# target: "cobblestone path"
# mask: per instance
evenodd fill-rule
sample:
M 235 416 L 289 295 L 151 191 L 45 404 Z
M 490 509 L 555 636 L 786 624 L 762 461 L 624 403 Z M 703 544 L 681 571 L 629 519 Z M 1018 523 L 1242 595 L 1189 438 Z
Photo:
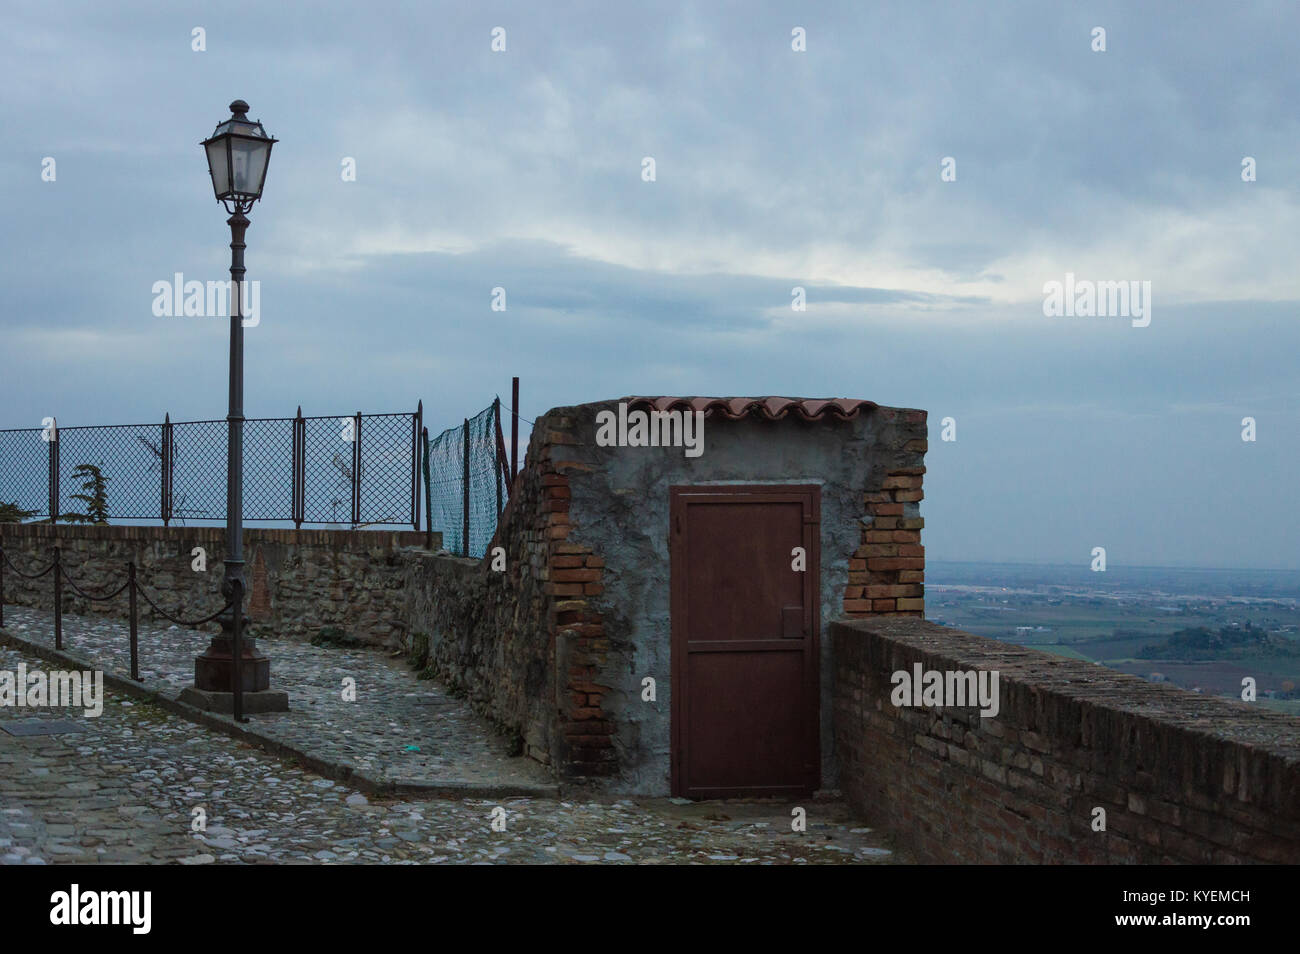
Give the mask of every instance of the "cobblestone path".
M 102 716 L 87 719 L 80 710 L 0 708 L 0 864 L 32 864 L 65 862 L 292 863 L 356 862 L 421 863 L 886 863 L 900 861 L 879 833 L 857 826 L 838 801 L 806 801 L 807 830 L 791 831 L 791 805 L 772 801 L 677 804 L 668 799 L 564 800 L 546 798 L 382 800 L 363 795 L 220 734 L 206 730 L 151 705 L 108 692 Z M 73 721 L 86 731 L 59 735 L 15 737 L 2 726 L 35 717 Z M 12 648 L 0 647 L 0 670 L 44 668 L 49 664 Z M 192 831 L 196 809 L 202 809 L 206 831 Z
M 317 646 L 293 640 L 263 640 L 258 644 L 271 658 L 272 686 L 289 691 L 290 713 L 249 715 L 250 727 L 311 755 L 359 771 L 376 780 L 533 786 L 552 784 L 544 769 L 531 759 L 509 755 L 509 744 L 465 704 L 432 681 L 418 679 L 404 661 L 379 650 Z M 140 677 L 145 685 L 173 697 L 193 683 L 194 659 L 210 642 L 210 634 L 172 626 L 165 628 L 141 624 L 139 631 Z M 128 623 L 115 618 L 63 615 L 64 649 L 105 669 L 129 676 Z M 6 629 L 20 637 L 53 648 L 53 613 L 28 608 L 5 606 Z M 343 679 L 355 679 L 356 702 L 343 701 Z

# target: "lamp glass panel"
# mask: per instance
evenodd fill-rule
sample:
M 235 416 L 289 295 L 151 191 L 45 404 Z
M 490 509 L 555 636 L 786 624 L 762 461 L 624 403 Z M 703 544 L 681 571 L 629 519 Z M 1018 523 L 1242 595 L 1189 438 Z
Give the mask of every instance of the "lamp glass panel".
M 206 150 L 216 196 L 220 197 L 230 192 L 230 173 L 227 149 L 228 140 L 223 138 L 206 144 Z
M 233 138 L 232 143 L 232 176 L 234 192 L 247 195 L 259 195 L 269 154 L 268 143 L 238 138 Z

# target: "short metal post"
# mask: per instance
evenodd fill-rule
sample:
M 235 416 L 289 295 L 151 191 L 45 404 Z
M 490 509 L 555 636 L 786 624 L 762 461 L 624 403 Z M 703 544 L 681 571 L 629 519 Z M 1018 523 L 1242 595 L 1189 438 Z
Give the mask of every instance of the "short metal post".
M 62 579 L 61 556 L 60 548 L 56 546 L 53 552 L 54 596 L 55 646 L 58 650 L 62 650 Z
M 129 621 L 130 659 L 130 678 L 134 681 L 139 682 L 138 660 L 138 626 L 136 580 L 136 566 L 132 560 L 128 565 Z
M 463 544 L 462 548 L 464 556 L 469 557 L 470 507 L 470 433 L 469 420 L 465 417 L 463 436 L 464 453 L 463 474 Z
M 4 549 L 0 546 L 0 628 L 4 628 L 4 571 L 5 553 Z

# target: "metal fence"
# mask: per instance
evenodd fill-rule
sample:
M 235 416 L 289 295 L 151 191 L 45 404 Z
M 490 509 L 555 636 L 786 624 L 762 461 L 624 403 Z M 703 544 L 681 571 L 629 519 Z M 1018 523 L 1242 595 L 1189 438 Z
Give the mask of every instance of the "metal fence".
M 227 421 L 171 422 L 168 415 L 161 424 L 60 427 L 52 419 L 47 427 L 0 431 L 0 504 L 11 503 L 35 517 L 56 519 L 85 509 L 73 496 L 84 491 L 74 472 L 79 465 L 95 465 L 104 479 L 109 519 L 159 519 L 166 525 L 193 520 L 226 520 Z M 247 419 L 244 423 L 244 520 L 319 524 L 420 526 L 420 460 L 423 413 L 422 402 L 414 413 L 303 417 L 301 407 L 293 418 Z

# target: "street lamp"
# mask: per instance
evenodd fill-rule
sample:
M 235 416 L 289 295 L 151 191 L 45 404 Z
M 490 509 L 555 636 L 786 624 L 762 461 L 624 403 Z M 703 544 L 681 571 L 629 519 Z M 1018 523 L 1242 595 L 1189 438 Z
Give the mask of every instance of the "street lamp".
M 214 637 L 206 652 L 195 659 L 195 693 L 188 693 L 189 699 L 205 708 L 226 708 L 213 697 L 230 694 L 230 707 L 235 719 L 243 722 L 244 692 L 258 693 L 251 701 L 257 711 L 287 710 L 287 693 L 269 691 L 269 658 L 256 650 L 254 640 L 243 638 L 243 601 L 246 590 L 242 542 L 243 325 L 242 318 L 245 236 L 249 221 L 245 214 L 261 196 L 274 138 L 268 136 L 261 123 L 247 119 L 248 103 L 238 99 L 230 104 L 231 117 L 218 124 L 212 136 L 203 142 L 215 196 L 231 214 L 227 222 L 231 230 L 230 343 L 227 484 L 227 529 L 225 569 L 220 593 L 233 605 L 220 618 L 222 633 Z

